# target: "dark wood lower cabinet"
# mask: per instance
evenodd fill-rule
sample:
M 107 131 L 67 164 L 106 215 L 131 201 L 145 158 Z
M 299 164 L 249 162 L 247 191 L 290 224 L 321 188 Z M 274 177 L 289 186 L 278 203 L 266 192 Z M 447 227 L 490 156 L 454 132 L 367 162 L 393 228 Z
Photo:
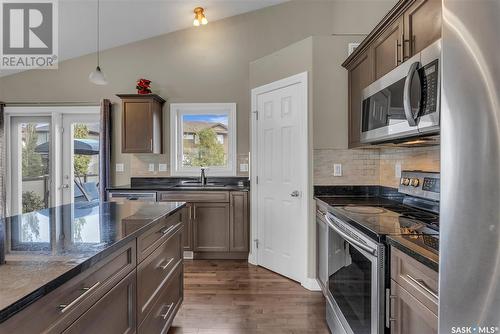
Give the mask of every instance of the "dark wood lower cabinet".
M 157 193 L 159 201 L 186 201 L 187 205 L 182 214 L 182 220 L 184 228 L 183 237 L 183 251 L 192 251 L 195 259 L 247 259 L 249 250 L 249 191 L 166 191 Z
M 182 254 L 183 226 L 180 211 L 156 221 L 149 228 L 120 248 L 105 257 L 80 274 L 0 324 L 0 333 L 53 333 L 78 334 L 82 333 L 131 334 L 138 331 L 142 333 L 166 333 L 182 302 L 183 294 L 183 263 Z
M 229 252 L 229 203 L 194 203 L 193 213 L 194 227 L 194 251 L 199 252 Z
M 67 334 L 98 333 L 115 334 L 130 334 L 136 332 L 136 273 L 133 271 L 113 288 L 62 333 Z

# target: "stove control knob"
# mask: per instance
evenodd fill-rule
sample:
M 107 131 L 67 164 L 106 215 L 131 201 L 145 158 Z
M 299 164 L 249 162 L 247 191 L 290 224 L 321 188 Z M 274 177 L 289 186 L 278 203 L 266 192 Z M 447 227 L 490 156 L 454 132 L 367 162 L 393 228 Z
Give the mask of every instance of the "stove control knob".
M 410 183 L 410 179 L 408 178 L 402 178 L 401 181 L 401 185 L 408 186 Z
M 419 179 L 416 178 L 412 178 L 410 181 L 410 185 L 414 187 L 418 187 L 419 185 Z

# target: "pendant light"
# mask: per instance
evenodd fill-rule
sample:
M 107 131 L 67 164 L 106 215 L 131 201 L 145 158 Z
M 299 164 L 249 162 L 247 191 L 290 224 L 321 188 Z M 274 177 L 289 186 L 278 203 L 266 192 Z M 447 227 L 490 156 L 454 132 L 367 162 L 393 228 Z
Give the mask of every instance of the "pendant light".
M 97 66 L 95 70 L 89 74 L 89 81 L 94 84 L 99 85 L 106 85 L 109 83 L 108 82 L 103 72 L 100 67 L 100 2 L 101 1 L 97 0 Z

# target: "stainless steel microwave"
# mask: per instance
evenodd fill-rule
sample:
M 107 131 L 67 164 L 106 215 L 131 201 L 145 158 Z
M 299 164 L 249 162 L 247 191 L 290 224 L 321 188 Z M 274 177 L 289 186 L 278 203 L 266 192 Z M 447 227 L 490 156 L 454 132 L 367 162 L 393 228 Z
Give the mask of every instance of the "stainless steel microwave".
M 361 143 L 396 142 L 409 138 L 420 136 L 438 134 L 440 127 L 440 77 L 441 55 L 441 40 L 439 40 L 406 61 L 373 83 L 362 91 Z

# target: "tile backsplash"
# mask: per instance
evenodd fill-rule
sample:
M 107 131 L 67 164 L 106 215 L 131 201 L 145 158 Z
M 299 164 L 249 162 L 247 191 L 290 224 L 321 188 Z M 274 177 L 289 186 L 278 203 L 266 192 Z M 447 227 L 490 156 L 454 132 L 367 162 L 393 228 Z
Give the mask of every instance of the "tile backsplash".
M 401 170 L 415 170 L 436 171 L 440 170 L 440 146 L 432 146 L 430 147 L 408 148 L 393 148 L 359 149 L 344 150 L 338 149 L 318 149 L 314 150 L 314 175 L 313 177 L 315 185 L 381 185 L 391 187 L 397 187 L 399 184 L 399 178 L 396 174 L 396 166 L 399 165 Z M 334 176 L 334 164 L 342 163 L 342 176 Z

